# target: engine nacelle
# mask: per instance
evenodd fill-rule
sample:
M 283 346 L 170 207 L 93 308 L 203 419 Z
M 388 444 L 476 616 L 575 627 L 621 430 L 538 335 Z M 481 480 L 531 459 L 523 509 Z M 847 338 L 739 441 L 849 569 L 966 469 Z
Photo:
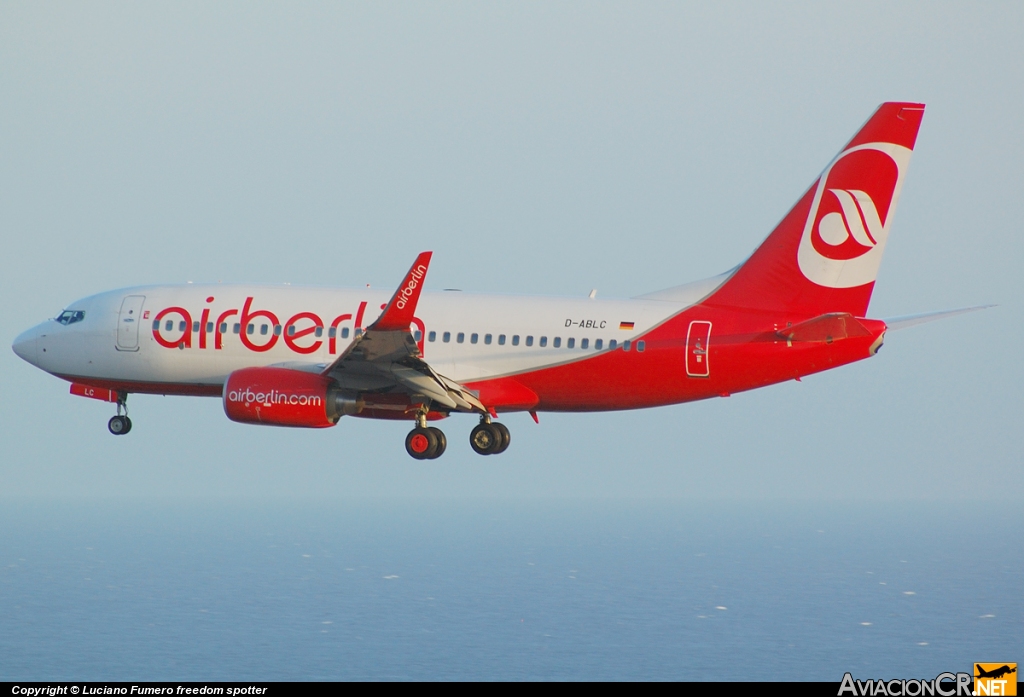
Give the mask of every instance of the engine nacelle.
M 237 370 L 229 375 L 223 390 L 223 405 L 228 418 L 237 422 L 291 427 L 322 428 L 334 426 L 342 415 L 359 413 L 363 407 L 363 402 L 354 396 L 343 394 L 330 379 L 317 374 L 283 368 L 257 367 Z

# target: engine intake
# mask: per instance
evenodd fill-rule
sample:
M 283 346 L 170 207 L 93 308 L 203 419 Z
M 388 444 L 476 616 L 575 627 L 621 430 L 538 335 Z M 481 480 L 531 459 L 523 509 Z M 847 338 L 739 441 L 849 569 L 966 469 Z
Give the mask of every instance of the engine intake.
M 284 368 L 256 367 L 237 370 L 230 374 L 223 389 L 223 405 L 227 417 L 236 422 L 267 425 L 312 428 L 324 428 L 334 426 L 342 415 L 358 414 L 364 407 L 363 401 L 356 395 L 343 393 L 332 380 L 318 374 Z

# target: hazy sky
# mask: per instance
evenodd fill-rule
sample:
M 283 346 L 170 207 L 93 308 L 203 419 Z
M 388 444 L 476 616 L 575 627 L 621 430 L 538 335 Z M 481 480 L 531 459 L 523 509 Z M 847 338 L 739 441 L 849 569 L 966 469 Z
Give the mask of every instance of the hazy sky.
M 511 496 L 663 496 L 729 499 L 778 498 L 913 499 L 1019 498 L 1022 487 L 1022 351 L 1024 340 L 1022 209 L 1024 137 L 1024 6 L 1019 3 L 579 4 L 15 3 L 0 1 L 0 495 Z M 8 348 L 16 335 L 78 298 L 108 289 L 147 283 L 224 280 L 394 287 L 418 251 L 435 250 L 427 288 L 569 295 L 629 296 L 720 273 L 746 258 L 880 101 L 917 99 L 928 106 L 870 309 L 876 318 L 991 302 L 997 309 L 892 333 L 877 358 L 817 376 L 725 399 L 639 412 L 586 415 L 509 415 L 513 446 L 501 457 L 480 458 L 467 447 L 473 416 L 444 421 L 450 448 L 437 462 L 414 462 L 403 449 L 408 424 L 349 419 L 324 432 L 260 428 L 228 422 L 218 400 L 133 395 L 129 402 L 135 429 L 124 439 L 106 433 L 111 405 L 69 396 L 67 384 L 22 362 Z

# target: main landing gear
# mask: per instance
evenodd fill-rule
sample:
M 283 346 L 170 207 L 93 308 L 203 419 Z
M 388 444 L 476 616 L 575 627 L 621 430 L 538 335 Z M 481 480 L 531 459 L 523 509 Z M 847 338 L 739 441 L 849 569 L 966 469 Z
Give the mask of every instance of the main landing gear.
M 119 436 L 127 434 L 132 429 L 132 423 L 127 414 L 127 408 L 126 404 L 127 394 L 122 392 L 118 394 L 117 407 L 117 414 L 108 421 L 108 429 L 111 434 Z M 125 411 L 122 416 L 122 409 Z
M 405 444 L 408 454 L 416 459 L 436 459 L 446 450 L 446 437 L 442 431 L 434 427 L 418 427 L 407 435 Z
M 417 416 L 417 426 L 407 435 L 405 444 L 408 454 L 417 460 L 436 459 L 444 453 L 447 444 L 445 435 L 440 429 L 426 426 L 426 413 L 422 413 Z M 482 455 L 498 454 L 504 452 L 510 444 L 510 431 L 502 424 L 490 421 L 490 417 L 485 415 L 470 434 L 470 444 L 474 451 Z
M 490 421 L 490 417 L 484 416 L 481 421 L 472 431 L 470 435 L 470 444 L 474 451 L 482 455 L 498 454 L 504 452 L 510 444 L 510 433 L 507 427 L 500 423 Z
M 417 417 L 417 426 L 407 435 L 405 443 L 406 449 L 409 455 L 418 460 L 431 459 L 436 459 L 444 453 L 447 443 L 444 433 L 440 429 L 426 426 L 426 413 L 419 413 Z

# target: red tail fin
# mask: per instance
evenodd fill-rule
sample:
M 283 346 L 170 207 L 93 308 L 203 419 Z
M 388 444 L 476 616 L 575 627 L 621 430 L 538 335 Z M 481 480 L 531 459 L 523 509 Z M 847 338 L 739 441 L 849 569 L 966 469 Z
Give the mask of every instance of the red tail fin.
M 845 312 L 862 317 L 866 312 L 895 209 L 924 111 L 924 104 L 904 103 L 883 103 L 755 252 L 709 300 L 708 304 L 815 316 L 831 312 Z

